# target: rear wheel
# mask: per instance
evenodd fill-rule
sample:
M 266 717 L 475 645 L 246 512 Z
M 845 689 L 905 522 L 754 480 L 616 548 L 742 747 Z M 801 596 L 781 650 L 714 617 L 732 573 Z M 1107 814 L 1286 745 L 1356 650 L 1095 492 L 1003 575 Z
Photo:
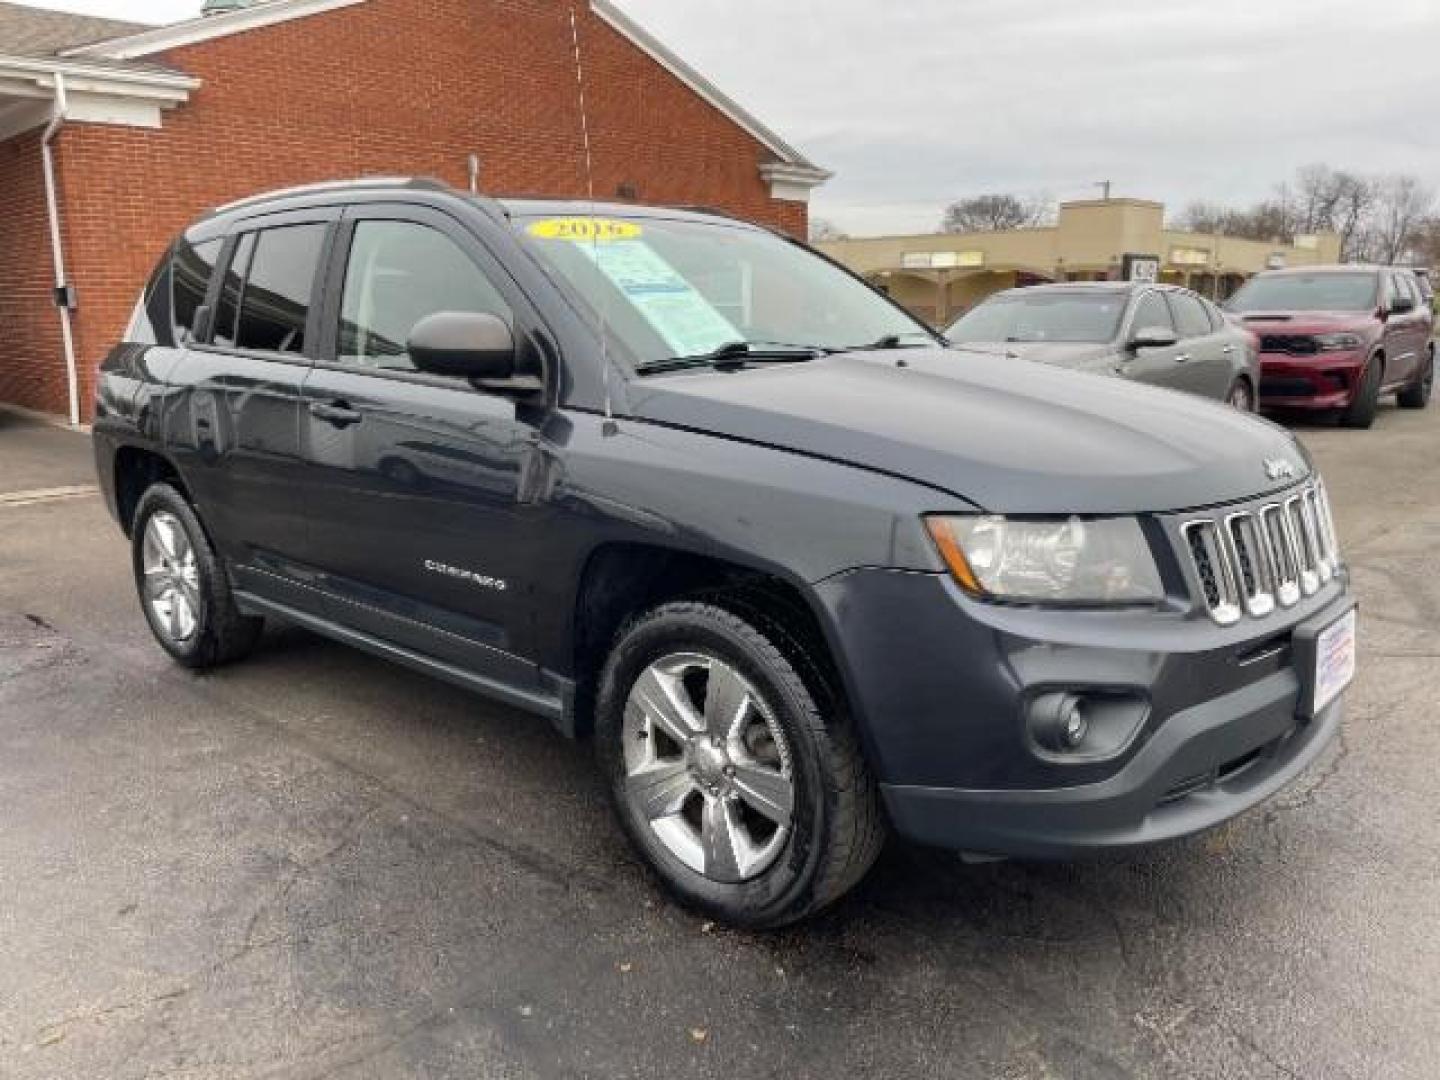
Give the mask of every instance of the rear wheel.
M 1429 347 L 1421 371 L 1413 384 L 1400 392 L 1397 399 L 1400 406 L 1407 409 L 1423 409 L 1428 405 L 1433 392 L 1436 358 L 1434 344 Z
M 155 638 L 172 657 L 184 666 L 200 669 L 216 666 L 241 658 L 252 649 L 263 628 L 263 619 L 241 615 L 235 605 L 226 575 L 192 507 L 174 487 L 158 482 L 145 492 L 138 505 L 132 527 L 132 564 L 141 606 Z
M 1377 356 L 1372 358 L 1363 376 L 1354 398 L 1348 408 L 1341 414 L 1340 421 L 1342 426 L 1357 429 L 1367 429 L 1372 427 L 1375 418 L 1383 376 L 1384 362 L 1382 357 Z
M 688 905 L 727 924 L 769 928 L 796 921 L 835 901 L 861 879 L 879 853 L 885 834 L 878 795 L 844 711 L 815 677 L 807 680 L 799 673 L 820 670 L 813 656 L 776 626 L 705 603 L 680 602 L 663 605 L 637 620 L 621 635 L 605 668 L 597 701 L 597 751 L 620 821 L 634 846 L 667 887 Z

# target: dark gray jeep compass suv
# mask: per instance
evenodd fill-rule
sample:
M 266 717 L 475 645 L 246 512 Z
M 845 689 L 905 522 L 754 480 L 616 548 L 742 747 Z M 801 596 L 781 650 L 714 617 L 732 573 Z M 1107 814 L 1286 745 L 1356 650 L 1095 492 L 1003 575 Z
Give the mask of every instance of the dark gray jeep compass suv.
M 190 226 L 160 263 L 100 381 L 95 443 L 101 482 L 131 545 L 140 605 L 158 641 L 179 663 L 199 669 L 237 659 L 255 643 L 265 618 L 283 619 L 547 717 L 568 735 L 592 737 L 621 823 L 645 861 L 684 902 L 736 925 L 778 926 L 838 898 L 867 871 L 888 832 L 972 854 L 1051 858 L 1149 844 L 1211 827 L 1275 794 L 1313 762 L 1341 725 L 1341 694 L 1354 672 L 1355 612 L 1321 480 L 1285 431 L 1213 402 L 1058 369 L 953 351 L 897 306 L 804 246 L 738 220 L 681 210 L 478 198 L 426 181 L 365 181 L 282 192 L 221 208 Z

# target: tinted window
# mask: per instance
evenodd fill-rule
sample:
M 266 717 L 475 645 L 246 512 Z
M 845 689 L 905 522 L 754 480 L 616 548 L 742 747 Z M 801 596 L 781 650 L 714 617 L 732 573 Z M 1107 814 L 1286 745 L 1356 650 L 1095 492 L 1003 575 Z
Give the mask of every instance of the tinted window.
M 218 238 L 193 245 L 182 238 L 176 247 L 171 262 L 171 294 L 174 341 L 183 343 L 191 340 L 196 312 L 204 303 L 223 244 Z
M 1175 331 L 1175 326 L 1170 310 L 1161 294 L 1154 292 L 1147 292 L 1137 305 L 1136 314 L 1132 324 L 1132 331 L 1148 331 L 1157 329 L 1169 331 Z
M 1046 342 L 1101 343 L 1115 340 L 1126 303 L 1126 294 L 1117 291 L 1066 290 L 1028 290 L 997 296 L 979 305 L 951 326 L 945 335 L 956 343 Z
M 1169 292 L 1167 296 L 1175 315 L 1175 323 L 1179 336 L 1184 339 L 1206 336 L 1212 332 L 1210 321 L 1199 299 L 1192 295 L 1182 292 Z
M 259 232 L 242 295 L 236 344 L 239 348 L 293 354 L 303 354 L 311 294 L 326 232 L 323 223 L 272 228 Z
M 1264 275 L 1254 278 L 1239 290 L 1226 305 L 1228 309 L 1235 312 L 1284 311 L 1362 311 L 1374 309 L 1378 304 L 1377 293 L 1380 276 L 1373 273 L 1298 273 Z
M 491 313 L 513 323 L 511 310 L 485 275 L 457 244 L 435 229 L 412 223 L 388 221 L 360 221 L 356 226 L 348 258 L 342 304 L 338 359 L 342 363 L 394 370 L 414 370 L 406 347 L 412 328 L 425 317 L 440 312 Z
M 212 340 L 218 345 L 231 346 L 235 345 L 235 328 L 244 279 L 249 267 L 256 237 L 253 233 L 244 235 L 238 243 L 231 258 L 224 281 Z

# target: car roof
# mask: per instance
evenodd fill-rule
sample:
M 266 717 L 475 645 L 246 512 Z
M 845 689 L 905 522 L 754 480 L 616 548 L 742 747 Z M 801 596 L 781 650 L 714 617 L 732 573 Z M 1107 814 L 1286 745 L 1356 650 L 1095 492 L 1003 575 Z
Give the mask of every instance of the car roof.
M 1016 296 L 1061 293 L 1087 293 L 1128 295 L 1144 289 L 1179 292 L 1192 292 L 1182 287 L 1166 283 L 1114 281 L 1103 281 L 1099 282 L 1067 282 L 1040 284 L 1010 288 L 993 295 L 998 296 Z
M 1262 271 L 1256 277 L 1301 276 L 1318 276 L 1336 274 L 1375 274 L 1385 270 L 1404 270 L 1399 267 L 1385 267 L 1369 264 L 1334 264 L 1316 266 L 1294 267 Z
M 263 192 L 216 207 L 198 219 L 193 226 L 212 226 L 239 217 L 335 202 L 351 203 L 410 194 L 429 197 L 446 196 L 476 202 L 504 215 L 524 217 L 548 215 L 683 220 L 727 224 L 765 232 L 762 227 L 709 207 L 669 207 L 584 199 L 535 196 L 497 199 L 464 191 L 438 179 L 423 177 L 363 177 L 354 179 L 322 182 Z

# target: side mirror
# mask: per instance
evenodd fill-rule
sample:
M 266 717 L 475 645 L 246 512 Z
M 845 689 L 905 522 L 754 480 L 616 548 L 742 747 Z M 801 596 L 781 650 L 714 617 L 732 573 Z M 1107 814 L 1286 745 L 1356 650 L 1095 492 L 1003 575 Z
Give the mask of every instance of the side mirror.
M 417 370 L 431 374 L 464 378 L 484 382 L 509 380 L 515 375 L 516 347 L 512 330 L 506 322 L 493 314 L 461 312 L 439 312 L 422 319 L 411 331 L 407 349 Z
M 1131 350 L 1173 347 L 1179 343 L 1178 336 L 1173 328 L 1154 326 L 1141 328 L 1133 332 L 1128 345 Z

